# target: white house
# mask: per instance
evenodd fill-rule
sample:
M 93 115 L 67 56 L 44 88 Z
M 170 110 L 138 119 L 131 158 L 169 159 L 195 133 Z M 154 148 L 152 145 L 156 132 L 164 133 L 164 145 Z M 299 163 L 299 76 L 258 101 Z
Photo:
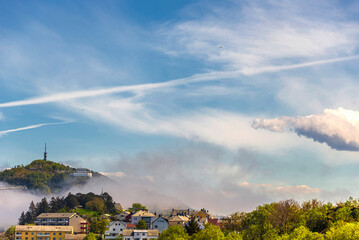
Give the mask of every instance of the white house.
M 123 231 L 123 240 L 141 240 L 158 239 L 159 234 L 158 230 L 128 230 L 128 229 Z
M 157 230 L 160 232 L 158 233 L 162 233 L 162 231 L 166 230 L 169 226 L 168 219 L 165 218 L 161 216 L 159 217 L 155 220 L 153 221 L 152 225 L 152 229 Z
M 107 225 L 107 227 L 109 230 L 105 232 L 105 239 L 106 239 L 110 240 L 115 239 L 119 237 L 119 235 L 123 234 L 123 230 L 127 229 L 126 228 L 126 223 L 118 221 L 113 221 L 115 222 L 110 222 L 108 227 Z
M 150 229 L 152 228 L 152 223 L 157 217 L 153 214 L 147 211 L 143 211 L 141 210 L 132 215 L 131 219 L 131 223 L 136 225 L 140 220 L 141 220 L 145 221 L 147 228 Z

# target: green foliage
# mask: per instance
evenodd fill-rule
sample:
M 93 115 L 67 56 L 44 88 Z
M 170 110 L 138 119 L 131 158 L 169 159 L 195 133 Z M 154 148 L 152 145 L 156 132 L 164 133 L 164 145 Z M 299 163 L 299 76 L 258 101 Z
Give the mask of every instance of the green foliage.
M 131 208 L 128 209 L 129 212 L 134 213 L 141 210 L 146 211 L 147 211 L 147 210 L 146 206 L 145 206 L 140 203 L 133 203 Z
M 90 228 L 90 232 L 98 234 L 104 234 L 106 230 L 107 225 L 108 227 L 109 221 L 106 219 L 102 219 L 100 220 L 96 220 L 92 222 L 91 221 Z
M 96 234 L 95 234 L 91 232 L 89 233 L 88 233 L 84 239 L 85 240 L 97 240 L 97 238 Z
M 324 236 L 323 235 L 316 232 L 311 232 L 310 230 L 303 226 L 301 226 L 297 228 L 289 235 L 286 234 L 281 237 L 278 238 L 278 240 L 324 240 Z
M 0 172 L 0 180 L 8 183 L 12 185 L 23 185 L 30 189 L 38 190 L 45 193 L 50 193 L 64 187 L 65 186 L 64 181 L 69 177 L 69 173 L 73 172 L 74 169 L 65 165 L 50 161 L 36 160 L 25 166 L 20 166 Z
M 140 220 L 136 225 L 136 229 L 147 229 L 147 226 L 144 220 Z
M 49 203 L 47 201 L 44 197 L 40 202 L 35 205 L 34 202 L 31 202 L 28 210 L 26 213 L 22 213 L 19 219 L 19 224 L 29 224 L 33 223 L 37 216 L 42 213 L 49 212 L 75 212 L 82 216 L 90 219 L 91 218 L 100 216 L 103 213 L 107 213 L 109 212 L 105 204 L 105 203 L 109 204 L 111 201 L 114 206 L 114 203 L 111 196 L 107 194 L 106 197 L 106 201 L 103 197 L 105 196 L 95 194 L 90 192 L 86 194 L 78 193 L 75 195 L 69 193 L 66 198 L 62 197 L 52 197 Z M 87 208 L 78 208 L 80 201 Z
M 359 239 L 359 223 L 357 222 L 353 223 L 338 224 L 338 226 L 330 228 L 330 229 L 326 234 L 325 239 L 330 240 L 346 240 Z
M 176 225 L 168 228 L 161 233 L 158 239 L 161 240 L 187 240 L 189 237 L 185 230 L 181 226 L 177 225 Z
M 94 198 L 88 202 L 85 204 L 87 205 L 85 205 L 87 209 L 88 209 L 102 213 L 104 213 L 105 209 L 105 203 L 103 199 L 101 198 L 95 197 L 97 198 Z
M 190 222 L 189 220 L 185 226 L 186 232 L 187 230 L 188 235 L 190 235 L 190 236 L 200 231 L 200 228 L 198 222 L 196 221 L 194 216 L 192 216 L 190 220 Z
M 197 233 L 192 235 L 191 238 L 191 240 L 225 240 L 225 237 L 223 233 L 218 226 L 215 226 L 211 224 L 208 224 L 204 229 Z
M 12 226 L 8 228 L 5 233 L 5 236 L 11 240 L 14 240 L 15 238 L 15 226 Z
M 225 238 L 227 240 L 243 240 L 242 236 L 239 234 L 234 232 L 230 232 Z

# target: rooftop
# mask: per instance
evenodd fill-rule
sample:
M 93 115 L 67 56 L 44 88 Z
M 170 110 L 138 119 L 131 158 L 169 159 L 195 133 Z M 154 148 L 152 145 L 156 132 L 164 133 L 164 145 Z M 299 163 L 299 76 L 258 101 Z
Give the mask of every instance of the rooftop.
M 70 218 L 75 215 L 77 214 L 75 213 L 43 213 L 36 217 L 39 218 Z
M 38 232 L 36 231 L 43 232 L 73 232 L 73 227 L 71 226 L 50 226 L 32 225 L 16 225 L 15 228 L 15 232 L 22 231 L 29 231 Z

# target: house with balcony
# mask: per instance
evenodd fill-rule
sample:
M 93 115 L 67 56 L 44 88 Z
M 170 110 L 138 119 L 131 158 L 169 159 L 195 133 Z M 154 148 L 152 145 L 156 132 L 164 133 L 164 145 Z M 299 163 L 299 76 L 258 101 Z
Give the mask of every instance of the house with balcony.
M 116 239 L 121 235 L 123 234 L 123 230 L 127 229 L 126 228 L 126 223 L 118 221 L 114 221 L 109 223 L 109 226 L 107 226 L 108 230 L 108 231 L 105 232 L 105 239 L 111 240 Z
M 65 240 L 65 235 L 68 234 L 73 234 L 73 227 L 71 226 L 47 226 L 27 225 L 16 225 L 15 228 L 15 240 Z
M 131 223 L 136 225 L 140 220 L 146 221 L 145 222 L 148 230 L 152 228 L 152 223 L 157 217 L 153 214 L 147 211 L 144 211 L 140 210 L 131 216 Z
M 73 228 L 74 233 L 79 234 L 87 234 L 89 231 L 89 223 L 83 218 L 76 213 L 43 213 L 38 216 L 34 222 L 36 225 L 49 226 L 72 226 Z
M 129 230 L 127 229 L 123 231 L 123 235 L 122 239 L 125 240 L 143 240 L 158 239 L 159 234 L 158 230 Z

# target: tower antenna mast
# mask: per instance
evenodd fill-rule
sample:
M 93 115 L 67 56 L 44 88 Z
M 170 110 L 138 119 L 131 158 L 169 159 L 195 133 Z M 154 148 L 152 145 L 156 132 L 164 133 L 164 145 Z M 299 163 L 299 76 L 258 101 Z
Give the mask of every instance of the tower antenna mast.
M 45 144 L 45 149 L 44 156 L 44 160 L 47 161 L 47 150 L 46 141 Z

